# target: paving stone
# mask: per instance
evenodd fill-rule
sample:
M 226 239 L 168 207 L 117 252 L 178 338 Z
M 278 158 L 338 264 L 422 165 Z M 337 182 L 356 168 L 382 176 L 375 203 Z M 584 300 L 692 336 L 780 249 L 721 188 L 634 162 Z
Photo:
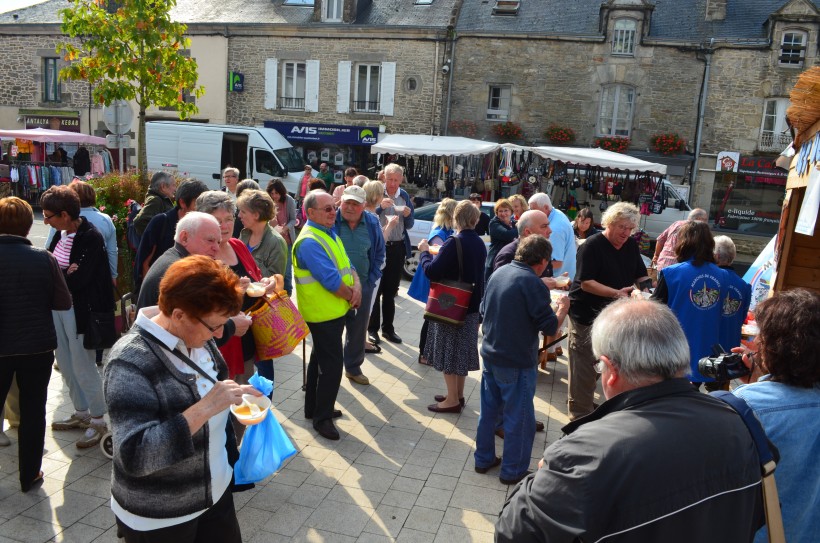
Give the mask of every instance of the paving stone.
M 5 537 L 12 541 L 16 541 L 26 543 L 42 543 L 56 536 L 62 529 L 57 527 L 49 521 L 43 521 L 26 517 L 18 516 L 0 525 L 0 532 Z
M 451 507 L 447 507 L 442 523 L 491 533 L 495 532 L 495 523 L 498 517 L 498 513 L 491 514 Z
M 308 484 L 306 483 L 301 486 L 290 494 L 288 501 L 290 503 L 311 507 L 318 507 L 330 490 L 329 488 L 321 486 Z
M 453 495 L 453 491 L 449 490 L 438 489 L 430 487 L 426 487 L 422 489 L 415 504 L 424 507 L 442 510 L 442 511 L 446 509 Z
M 262 530 L 286 536 L 294 536 L 313 512 L 313 508 L 292 504 L 286 503 L 279 508 L 262 527 Z
M 438 530 L 444 515 L 444 511 L 440 509 L 434 509 L 417 505 L 412 508 L 405 523 L 405 527 L 408 528 L 431 534 L 435 534 Z
M 347 470 L 338 481 L 342 486 L 348 486 L 381 492 L 385 492 L 389 489 L 396 478 L 396 475 L 390 471 L 379 468 L 364 466 L 360 466 L 357 464 Z
M 424 482 L 417 479 L 413 479 L 405 477 L 398 477 L 392 482 L 391 489 L 393 489 L 408 492 L 418 495 L 421 491 L 424 485 Z
M 493 534 L 489 533 L 446 524 L 442 524 L 434 540 L 434 543 L 449 543 L 455 541 L 469 541 L 475 543 L 491 543 L 495 540 Z
M 392 537 L 397 537 L 401 530 L 410 511 L 410 509 L 386 505 L 380 505 L 376 510 L 365 527 L 363 531 Z
M 361 505 L 366 507 L 375 508 L 381 503 L 386 493 L 345 486 L 337 485 L 326 494 L 326 499 L 356 505 Z
M 477 511 L 490 514 L 498 514 L 501 510 L 506 498 L 506 490 L 495 490 L 487 488 L 481 488 L 466 484 L 460 482 L 454 491 L 450 506 L 458 508 Z
M 93 541 L 103 534 L 105 530 L 89 525 L 81 523 L 75 523 L 56 535 L 52 540 L 58 543 L 89 543 Z
M 107 501 L 105 499 L 69 490 L 65 490 L 51 496 L 20 513 L 22 516 L 46 522 L 52 522 L 64 527 L 68 527 L 93 511 Z
M 396 539 L 396 543 L 430 543 L 433 538 L 433 534 L 423 531 L 415 530 L 405 526 L 401 531 Z
M 79 522 L 101 529 L 101 532 L 108 529 L 116 524 L 115 516 L 110 507 L 110 501 L 106 501 L 105 503 L 80 519 Z
M 327 500 L 311 514 L 304 524 L 307 527 L 353 537 L 357 537 L 361 534 L 375 510 L 368 507 Z

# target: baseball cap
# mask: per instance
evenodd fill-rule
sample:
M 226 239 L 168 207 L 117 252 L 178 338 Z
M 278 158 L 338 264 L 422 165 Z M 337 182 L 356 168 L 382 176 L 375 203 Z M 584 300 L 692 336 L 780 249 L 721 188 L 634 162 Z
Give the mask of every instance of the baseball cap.
M 342 195 L 341 200 L 344 201 L 350 200 L 354 200 L 359 203 L 364 203 L 366 199 L 366 194 L 363 188 L 356 185 L 352 185 L 345 188 Z

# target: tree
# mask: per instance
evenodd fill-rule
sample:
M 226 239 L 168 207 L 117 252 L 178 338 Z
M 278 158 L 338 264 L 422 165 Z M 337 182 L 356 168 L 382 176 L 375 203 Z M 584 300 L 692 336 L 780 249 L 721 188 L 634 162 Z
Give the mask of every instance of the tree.
M 59 72 L 62 79 L 87 80 L 93 87 L 93 100 L 98 104 L 109 105 L 116 100 L 132 100 L 137 103 L 139 111 L 138 142 L 138 169 L 143 180 L 147 177 L 145 130 L 146 107 L 154 106 L 174 108 L 184 120 L 199 111 L 196 105 L 185 100 L 184 93 L 200 98 L 204 93 L 204 88 L 197 85 L 197 63 L 184 52 L 191 44 L 185 36 L 187 25 L 171 21 L 170 12 L 177 0 L 72 0 L 72 7 L 60 11 L 63 32 L 76 40 L 58 45 L 57 50 L 70 65 Z

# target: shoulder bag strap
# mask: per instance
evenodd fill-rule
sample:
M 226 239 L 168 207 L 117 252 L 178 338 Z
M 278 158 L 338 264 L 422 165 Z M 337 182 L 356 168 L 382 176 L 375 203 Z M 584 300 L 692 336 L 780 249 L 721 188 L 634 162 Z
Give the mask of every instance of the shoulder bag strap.
M 462 250 L 461 241 L 458 236 L 453 236 L 456 244 L 458 257 L 459 271 L 459 282 L 463 282 L 463 254 Z
M 187 365 L 196 371 L 205 378 L 215 384 L 217 381 L 196 364 L 187 356 L 182 353 L 179 349 L 174 348 L 171 352 Z M 155 336 L 142 328 L 138 328 L 138 332 L 143 338 L 152 342 L 161 347 L 165 347 L 165 345 Z
M 770 543 L 785 543 L 785 536 L 781 513 L 780 504 L 774 477 L 774 472 L 776 465 L 775 455 L 776 449 L 772 451 L 773 446 L 769 441 L 762 426 L 752 410 L 744 400 L 734 395 L 730 391 L 714 391 L 710 395 L 730 405 L 740 416 L 749 430 L 759 454 L 763 474 L 762 483 L 768 538 Z

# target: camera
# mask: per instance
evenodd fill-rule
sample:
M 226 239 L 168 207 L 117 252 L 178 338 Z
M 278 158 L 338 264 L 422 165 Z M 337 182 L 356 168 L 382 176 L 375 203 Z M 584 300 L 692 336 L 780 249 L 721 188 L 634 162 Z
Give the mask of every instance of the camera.
M 701 358 L 698 363 L 698 370 L 701 375 L 712 378 L 719 382 L 729 381 L 744 376 L 749 375 L 751 372 L 742 361 L 742 355 L 738 353 L 726 353 L 721 346 L 717 345 L 713 347 L 713 356 Z

